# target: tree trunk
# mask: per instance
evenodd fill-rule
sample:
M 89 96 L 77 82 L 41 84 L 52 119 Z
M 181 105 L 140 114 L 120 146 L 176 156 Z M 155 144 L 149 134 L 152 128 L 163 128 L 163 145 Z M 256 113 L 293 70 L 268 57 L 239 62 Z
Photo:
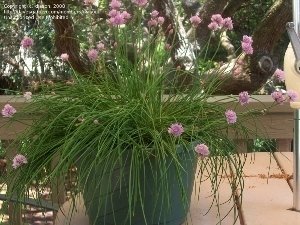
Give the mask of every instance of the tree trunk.
M 66 8 L 53 8 L 53 4 L 64 4 L 65 1 L 61 0 L 43 0 L 44 4 L 52 6 L 48 10 L 50 16 L 62 15 L 66 17 L 66 19 L 52 18 L 54 26 L 55 32 L 55 44 L 57 51 L 57 55 L 61 55 L 63 53 L 67 53 L 69 56 L 69 62 L 73 69 L 77 72 L 82 74 L 86 74 L 90 71 L 90 67 L 88 63 L 83 61 L 80 55 L 80 48 L 75 32 L 71 15 L 67 13 L 68 9 L 66 4 Z M 59 11 L 66 13 L 56 14 L 51 13 L 51 11 Z
M 244 61 L 246 65 L 243 70 L 243 72 L 237 75 L 230 74 L 223 74 L 219 77 L 226 80 L 219 88 L 218 93 L 221 94 L 237 94 L 243 91 L 253 92 L 261 88 L 273 74 L 278 66 L 278 61 L 273 54 L 273 50 L 285 31 L 285 27 L 286 23 L 292 20 L 292 2 L 284 0 L 277 0 L 269 10 L 253 34 L 253 43 L 254 53 L 251 57 L 246 57 Z
M 240 0 L 238 1 L 234 0 L 230 0 L 226 6 L 222 14 L 222 16 L 226 18 L 227 17 L 231 17 L 235 12 L 239 10 L 241 6 L 245 3 L 249 3 L 251 1 L 249 0 Z

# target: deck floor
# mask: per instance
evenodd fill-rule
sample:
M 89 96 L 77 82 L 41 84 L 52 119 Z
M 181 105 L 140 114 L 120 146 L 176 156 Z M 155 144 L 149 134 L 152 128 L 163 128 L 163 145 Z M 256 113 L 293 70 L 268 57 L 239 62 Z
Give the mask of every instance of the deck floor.
M 190 211 L 185 225 L 230 225 L 234 224 L 247 225 L 295 225 L 300 224 L 300 213 L 292 210 L 292 175 L 293 161 L 291 152 L 285 152 L 283 153 L 277 152 L 273 154 L 269 153 L 248 153 L 247 155 L 243 174 L 244 178 L 243 199 L 238 199 L 239 193 L 234 193 L 236 197 L 234 202 L 231 198 L 232 194 L 230 186 L 226 178 L 221 178 L 219 193 L 216 196 L 219 202 L 219 207 L 217 207 L 216 201 L 212 202 L 211 184 L 209 179 L 201 183 L 201 191 L 199 195 L 199 182 L 198 177 L 195 182 Z M 71 225 L 88 225 L 88 218 L 84 212 L 84 206 L 80 196 L 77 200 L 78 212 L 72 218 Z M 70 202 L 66 202 L 62 209 L 65 213 L 59 212 L 55 224 L 60 225 L 65 225 L 66 218 L 63 214 L 67 215 L 68 210 L 70 206 Z

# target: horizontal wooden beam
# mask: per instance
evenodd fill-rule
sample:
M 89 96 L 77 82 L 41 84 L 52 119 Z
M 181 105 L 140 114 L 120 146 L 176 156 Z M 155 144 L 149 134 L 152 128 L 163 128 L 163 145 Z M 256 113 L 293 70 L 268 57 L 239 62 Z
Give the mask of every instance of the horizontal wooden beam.
M 279 138 L 282 139 L 293 139 L 293 110 L 287 102 L 286 102 L 281 105 L 275 105 L 274 101 L 270 95 L 253 95 L 249 104 L 242 106 L 236 104 L 238 97 L 236 96 L 215 96 L 208 99 L 209 102 L 213 102 L 217 104 L 223 104 L 225 108 L 236 110 L 238 112 L 243 112 L 249 110 L 263 110 L 269 108 L 269 110 L 265 112 L 265 115 L 261 115 L 257 117 L 253 121 L 245 122 L 249 128 L 253 129 L 256 132 L 252 134 L 248 138 L 255 138 L 258 136 L 262 136 L 266 138 L 275 139 Z M 29 127 L 30 121 L 25 124 L 20 121 L 9 122 L 8 118 L 0 117 L 0 140 L 11 140 L 16 138 L 20 134 L 25 131 L 25 129 Z M 22 96 L 4 96 L 0 96 L 0 110 L 8 103 L 14 106 L 17 111 L 25 107 L 28 103 Z M 228 134 L 233 138 L 240 139 L 243 137 L 238 137 L 232 132 Z

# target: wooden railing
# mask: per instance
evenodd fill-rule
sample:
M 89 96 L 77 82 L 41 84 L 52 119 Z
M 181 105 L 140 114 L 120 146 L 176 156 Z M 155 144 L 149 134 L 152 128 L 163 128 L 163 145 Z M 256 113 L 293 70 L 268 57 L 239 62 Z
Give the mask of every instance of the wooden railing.
M 256 117 L 254 121 L 245 123 L 245 124 L 256 131 L 254 133 L 249 135 L 248 140 L 243 139 L 237 136 L 233 133 L 229 134 L 231 138 L 235 140 L 238 145 L 238 152 L 244 152 L 251 151 L 251 149 L 247 149 L 247 144 L 249 140 L 257 138 L 276 139 L 276 147 L 277 151 L 291 151 L 293 135 L 293 109 L 290 108 L 289 103 L 284 103 L 280 105 L 274 105 L 274 100 L 269 96 L 259 95 L 261 96 L 252 96 L 253 98 L 247 106 L 241 106 L 228 101 L 228 99 L 223 96 L 217 96 L 209 99 L 209 101 L 218 103 L 219 104 L 225 104 L 227 108 L 233 109 L 238 112 L 242 112 L 246 110 L 259 110 L 263 112 Z M 0 117 L 0 139 L 6 143 L 9 143 L 13 140 L 29 126 L 17 121 L 10 123 L 8 118 Z M 27 104 L 23 97 L 9 96 L 0 96 L 0 109 L 2 109 L 5 104 L 9 103 L 18 111 Z M 55 203 L 63 203 L 65 199 L 64 190 L 64 184 L 55 184 L 57 192 L 53 192 L 52 198 Z M 7 158 L 8 164 L 11 164 L 11 160 L 16 151 L 17 150 L 10 145 L 10 149 L 7 149 Z M 17 214 L 11 212 L 10 215 L 13 219 L 13 225 L 21 225 L 21 220 L 20 216 L 15 217 Z M 57 159 L 54 158 L 53 165 L 55 165 Z M 268 109 L 267 112 L 263 110 Z
M 293 109 L 291 109 L 288 102 L 284 102 L 283 104 L 274 106 L 274 101 L 271 96 L 265 95 L 256 95 L 258 96 L 253 96 L 249 104 L 245 106 L 237 105 L 230 102 L 223 96 L 218 96 L 208 99 L 212 102 L 217 102 L 220 104 L 225 104 L 227 108 L 233 109 L 238 112 L 242 112 L 248 110 L 262 110 L 268 109 L 264 114 L 256 116 L 254 122 L 253 121 L 248 124 L 250 128 L 256 129 L 255 134 L 250 135 L 248 139 L 253 139 L 259 137 L 264 137 L 270 139 L 278 139 L 281 144 L 281 140 L 291 140 L 293 137 Z M 11 140 L 15 139 L 17 135 L 23 132 L 27 127 L 27 126 L 20 122 L 8 123 L 8 118 L 4 118 L 0 116 L 0 140 Z M 0 96 L 0 110 L 7 102 L 17 109 L 17 111 L 24 107 L 27 103 L 23 97 L 7 96 Z M 241 137 L 236 137 L 233 133 L 232 136 L 233 139 L 241 139 Z

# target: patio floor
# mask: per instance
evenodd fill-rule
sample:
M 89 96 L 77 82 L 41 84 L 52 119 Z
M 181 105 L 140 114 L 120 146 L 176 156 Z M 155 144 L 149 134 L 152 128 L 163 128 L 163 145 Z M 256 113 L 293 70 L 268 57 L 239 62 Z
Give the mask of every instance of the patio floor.
M 235 201 L 229 199 L 232 193 L 227 178 L 221 178 L 220 191 L 216 196 L 220 203 L 219 207 L 215 207 L 216 203 L 212 203 L 213 197 L 210 186 L 211 186 L 209 179 L 202 183 L 200 195 L 198 194 L 199 180 L 196 178 L 190 211 L 185 225 L 189 224 L 202 225 L 230 225 L 234 224 L 249 225 L 293 225 L 300 224 L 300 213 L 291 210 L 292 206 L 292 171 L 293 161 L 291 152 L 277 152 L 273 154 L 267 153 L 248 153 L 244 169 L 244 186 L 242 203 L 238 197 L 239 193 L 235 193 Z M 77 200 L 78 211 L 73 216 L 71 223 L 73 225 L 88 225 L 88 218 L 84 212 L 84 206 L 80 196 Z M 55 224 L 60 225 L 64 225 L 66 218 L 60 211 Z M 66 202 L 63 206 L 64 213 L 68 212 L 70 206 L 70 202 Z
M 239 198 L 240 190 L 233 193 L 228 181 L 228 177 L 223 176 L 219 178 L 220 182 L 219 193 L 213 193 L 211 187 L 211 181 L 207 179 L 201 183 L 201 192 L 199 193 L 200 177 L 196 176 L 190 211 L 188 215 L 187 220 L 183 225 L 231 225 L 235 224 L 240 225 L 293 225 L 300 224 L 300 212 L 296 212 L 291 209 L 293 202 L 292 190 L 293 152 L 275 152 L 274 154 L 268 153 L 249 153 L 246 155 L 243 175 L 244 179 L 243 190 L 243 199 Z M 31 218 L 24 219 L 28 225 L 49 225 L 53 224 L 53 216 L 52 212 L 44 213 L 37 212 L 32 214 L 27 212 L 25 216 L 28 214 Z M 77 210 L 73 215 L 70 225 L 88 225 L 89 222 L 81 196 L 76 199 Z M 59 211 L 56 218 L 55 225 L 67 225 L 66 221 L 69 220 L 69 210 L 72 203 L 68 200 L 62 207 L 62 211 Z M 202 180 L 206 177 L 205 173 Z M 235 198 L 231 198 L 233 194 Z

